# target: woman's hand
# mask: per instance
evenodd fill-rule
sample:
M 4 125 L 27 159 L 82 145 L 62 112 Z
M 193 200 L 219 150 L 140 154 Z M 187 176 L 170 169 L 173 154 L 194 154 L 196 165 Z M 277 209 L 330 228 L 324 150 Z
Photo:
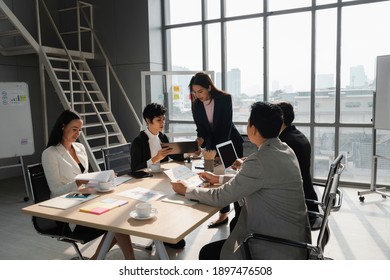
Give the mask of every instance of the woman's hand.
M 84 194 L 93 194 L 97 192 L 95 188 L 93 187 L 86 187 L 84 188 L 79 188 L 78 191 L 79 193 Z
M 204 139 L 201 137 L 197 137 L 196 140 L 199 147 L 201 147 L 204 142 Z
M 172 148 L 168 147 L 164 148 L 158 151 L 157 155 L 152 158 L 152 162 L 155 163 L 160 162 L 162 160 L 172 152 Z
M 75 181 L 78 188 L 79 187 L 82 185 L 87 185 L 89 181 L 87 180 L 77 180 Z

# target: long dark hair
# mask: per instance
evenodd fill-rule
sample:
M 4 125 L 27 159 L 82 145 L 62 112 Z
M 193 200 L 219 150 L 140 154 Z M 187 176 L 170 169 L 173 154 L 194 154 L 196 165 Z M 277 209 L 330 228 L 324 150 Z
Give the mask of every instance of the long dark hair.
M 55 146 L 61 142 L 63 135 L 63 127 L 70 123 L 73 120 L 77 119 L 81 119 L 80 115 L 75 111 L 73 110 L 66 110 L 61 113 L 61 114 L 57 119 L 54 125 L 50 134 L 48 142 L 47 147 L 54 146 Z
M 227 95 L 229 94 L 217 88 L 211 79 L 209 75 L 203 72 L 197 72 L 191 79 L 188 87 L 189 87 L 192 102 L 193 101 L 197 100 L 196 99 L 192 93 L 192 86 L 195 85 L 201 86 L 207 89 L 210 87 L 210 95 L 209 93 L 210 99 L 210 103 L 215 96 L 219 94 L 222 95 Z

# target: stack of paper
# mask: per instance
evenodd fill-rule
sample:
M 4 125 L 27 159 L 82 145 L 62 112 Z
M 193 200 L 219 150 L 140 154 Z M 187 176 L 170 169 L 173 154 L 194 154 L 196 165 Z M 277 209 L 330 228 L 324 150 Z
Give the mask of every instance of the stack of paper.
M 169 178 L 173 181 L 180 181 L 188 187 L 199 187 L 203 182 L 200 178 L 198 174 L 194 172 L 187 167 L 183 165 L 182 165 L 172 169 L 164 171 Z
M 122 196 L 138 200 L 145 202 L 157 200 L 166 195 L 164 193 L 147 189 L 140 187 L 136 187 L 136 188 L 128 190 L 118 193 L 115 194 L 121 196 Z
M 190 206 L 192 206 L 198 203 L 197 201 L 193 201 L 186 198 L 182 195 L 176 194 L 172 194 L 162 199 L 161 201 L 166 202 L 178 204 Z
M 111 198 L 107 198 L 105 199 L 100 201 L 89 205 L 83 206 L 80 210 L 81 212 L 85 212 L 94 214 L 99 215 L 109 211 L 110 210 L 114 208 L 119 207 L 128 203 L 128 201 Z

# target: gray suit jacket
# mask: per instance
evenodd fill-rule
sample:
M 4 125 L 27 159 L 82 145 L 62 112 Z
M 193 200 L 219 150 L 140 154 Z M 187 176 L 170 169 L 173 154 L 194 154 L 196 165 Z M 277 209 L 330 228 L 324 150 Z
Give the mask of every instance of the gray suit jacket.
M 244 253 L 242 243 L 248 233 L 255 232 L 299 241 L 310 242 L 311 236 L 298 161 L 293 151 L 284 143 L 277 138 L 272 138 L 263 143 L 259 150 L 248 157 L 244 162 L 240 171 L 232 178 L 225 176 L 223 181 L 230 180 L 220 187 L 209 189 L 200 188 L 188 189 L 185 196 L 190 199 L 195 199 L 206 204 L 218 207 L 222 207 L 236 201 L 243 199 L 244 203 L 238 222 L 222 248 L 221 259 L 244 259 Z M 258 242 L 251 247 L 253 257 L 257 259 L 304 259 L 307 255 L 301 250 L 290 247 L 272 243 Z

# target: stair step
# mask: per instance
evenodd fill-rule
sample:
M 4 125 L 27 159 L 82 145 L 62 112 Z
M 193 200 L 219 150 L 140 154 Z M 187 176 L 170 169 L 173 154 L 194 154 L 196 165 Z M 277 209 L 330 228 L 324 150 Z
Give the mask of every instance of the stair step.
M 0 14 L 0 20 L 8 20 L 8 17 L 6 15 L 2 14 L 1 16 Z
M 90 116 L 97 115 L 96 112 L 84 112 L 82 113 L 78 113 L 82 116 Z M 101 112 L 97 112 L 101 115 L 106 114 L 110 114 L 110 112 L 108 111 L 103 111 Z
M 64 83 L 68 83 L 71 81 L 68 79 L 58 79 L 59 82 Z M 93 80 L 83 80 L 84 83 L 88 83 L 91 84 L 96 82 Z M 73 83 L 80 83 L 80 80 L 72 80 Z
M 107 136 L 104 134 L 95 134 L 91 135 L 87 135 L 86 138 L 88 140 L 97 139 L 104 138 Z M 120 135 L 120 133 L 114 132 L 110 132 L 109 134 L 108 132 L 108 137 L 112 137 L 115 136 Z
M 67 68 L 53 68 L 54 71 L 59 72 L 69 72 L 69 69 Z M 90 73 L 90 71 L 88 70 L 78 70 L 79 73 Z M 77 72 L 73 69 L 70 71 L 73 73 Z
M 73 93 L 85 93 L 85 90 L 73 90 Z M 88 92 L 91 93 L 99 93 L 100 91 L 89 90 Z M 64 90 L 64 93 L 70 93 L 70 91 L 68 90 Z
M 73 102 L 74 105 L 89 105 L 93 102 L 87 101 L 76 101 L 78 102 Z M 93 101 L 94 104 L 104 104 L 107 102 L 103 101 Z M 69 105 L 71 105 L 71 102 L 69 102 Z
M 17 36 L 21 34 L 18 30 L 12 30 L 8 31 L 0 33 L 0 37 L 6 37 Z
M 99 122 L 95 123 L 88 123 L 83 125 L 83 128 L 87 128 L 96 127 L 102 126 L 103 125 Z M 111 125 L 115 125 L 115 122 L 104 122 L 105 127 L 106 126 Z

